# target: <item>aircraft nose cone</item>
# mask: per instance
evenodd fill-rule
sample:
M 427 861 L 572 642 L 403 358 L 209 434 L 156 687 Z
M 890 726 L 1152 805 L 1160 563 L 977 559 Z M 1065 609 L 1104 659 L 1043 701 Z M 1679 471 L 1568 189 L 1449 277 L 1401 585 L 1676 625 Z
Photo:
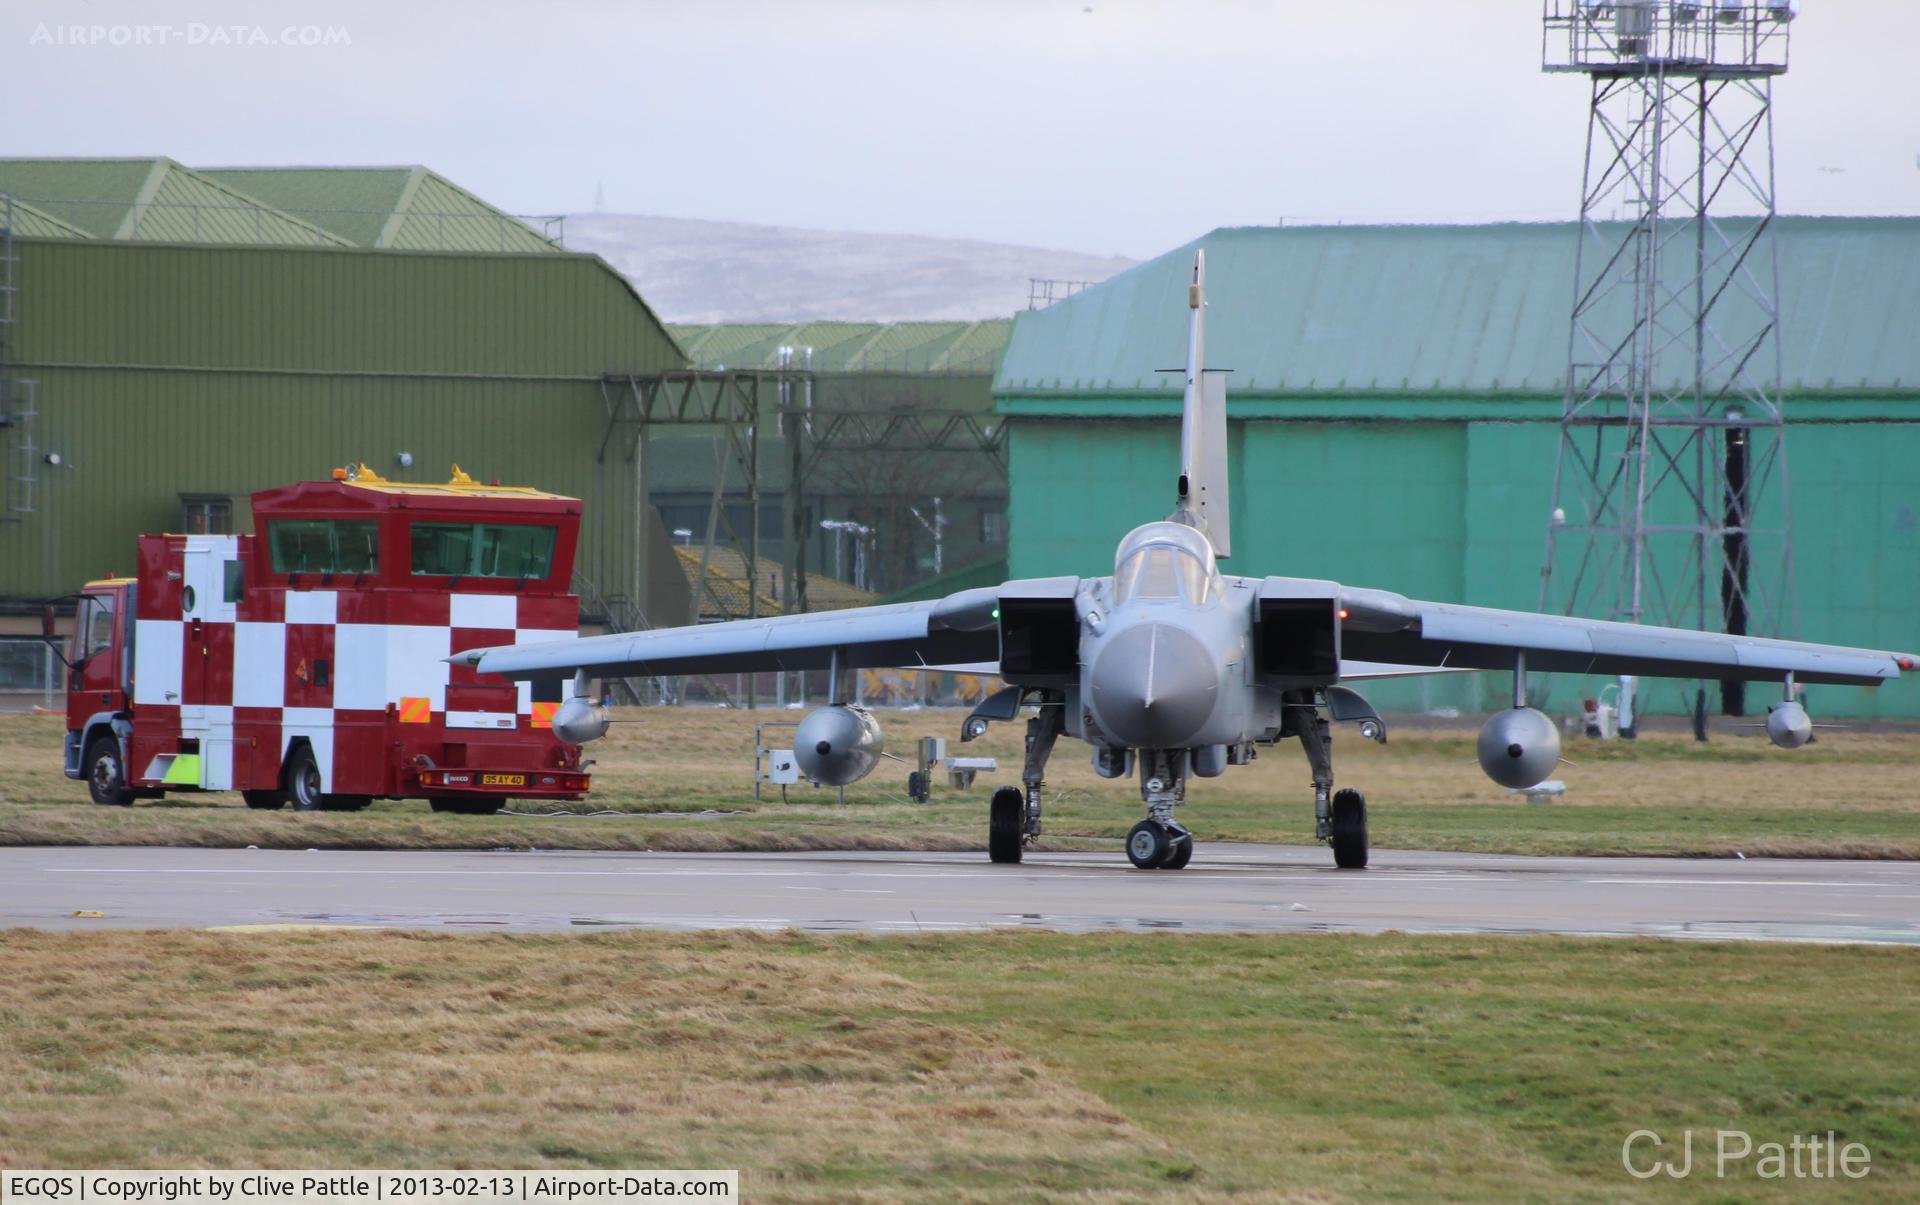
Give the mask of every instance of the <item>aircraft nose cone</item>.
M 1203 644 L 1189 633 L 1167 624 L 1151 623 L 1132 627 L 1115 635 L 1097 654 L 1090 673 L 1093 708 L 1101 727 L 1111 736 L 1133 748 L 1178 748 L 1190 743 L 1212 712 L 1218 688 L 1218 671 Z

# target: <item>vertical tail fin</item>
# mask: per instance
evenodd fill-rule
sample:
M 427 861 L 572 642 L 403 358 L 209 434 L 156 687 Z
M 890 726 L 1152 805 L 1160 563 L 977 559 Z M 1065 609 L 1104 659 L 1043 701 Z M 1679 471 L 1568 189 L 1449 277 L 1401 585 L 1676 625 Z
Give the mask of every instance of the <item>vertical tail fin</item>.
M 1192 281 L 1187 292 L 1190 311 L 1178 499 L 1172 518 L 1205 532 L 1219 557 L 1230 556 L 1230 522 L 1228 497 L 1226 395 L 1224 375 L 1207 373 L 1204 368 L 1205 286 L 1205 250 L 1196 250 Z

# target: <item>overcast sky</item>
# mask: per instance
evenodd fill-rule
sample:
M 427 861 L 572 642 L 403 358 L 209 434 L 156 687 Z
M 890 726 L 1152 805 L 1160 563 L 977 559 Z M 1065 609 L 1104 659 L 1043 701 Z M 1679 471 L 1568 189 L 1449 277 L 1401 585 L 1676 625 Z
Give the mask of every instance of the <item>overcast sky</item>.
M 0 155 L 168 155 L 191 165 L 424 163 L 516 213 L 592 210 L 601 189 L 607 211 L 968 237 L 1146 258 L 1218 225 L 1276 221 L 1563 219 L 1574 215 L 1585 118 L 1585 81 L 1540 73 L 1539 0 L 1180 0 L 782 0 L 414 4 L 355 0 L 124 2 L 120 0 L 9 0 L 0 16 L 8 115 Z M 1782 213 L 1920 213 L 1920 4 L 1910 0 L 1808 0 L 1793 33 L 1793 68 L 1776 86 L 1778 202 Z

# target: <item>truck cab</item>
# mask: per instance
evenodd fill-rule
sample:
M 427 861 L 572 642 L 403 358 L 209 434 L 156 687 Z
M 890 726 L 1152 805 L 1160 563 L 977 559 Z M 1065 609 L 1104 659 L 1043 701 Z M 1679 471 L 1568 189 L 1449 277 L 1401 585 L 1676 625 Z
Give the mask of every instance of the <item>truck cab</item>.
M 131 682 L 134 628 L 126 619 L 133 613 L 136 583 L 132 578 L 110 578 L 87 583 L 76 599 L 75 617 L 66 652 L 68 671 L 64 768 L 69 778 L 85 778 L 95 803 L 118 804 L 132 801 L 125 767 L 127 743 L 132 729 Z

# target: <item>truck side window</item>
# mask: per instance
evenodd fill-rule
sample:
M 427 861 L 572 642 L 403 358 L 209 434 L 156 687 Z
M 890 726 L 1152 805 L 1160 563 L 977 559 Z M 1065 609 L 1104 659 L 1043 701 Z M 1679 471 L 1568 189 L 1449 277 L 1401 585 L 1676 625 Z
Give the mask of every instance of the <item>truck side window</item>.
M 411 528 L 413 574 L 420 576 L 467 576 L 522 579 L 544 579 L 551 571 L 556 527 L 528 524 L 466 524 L 415 522 Z
M 223 602 L 231 604 L 241 601 L 244 590 L 244 569 L 242 563 L 236 559 L 224 562 L 224 583 Z
M 88 595 L 87 600 L 87 639 L 83 655 L 90 656 L 107 650 L 111 646 L 114 624 L 114 597 L 110 595 Z
M 338 520 L 274 520 L 267 524 L 272 568 L 275 573 L 301 574 L 348 573 L 372 573 L 378 569 L 378 524 L 374 522 Z

